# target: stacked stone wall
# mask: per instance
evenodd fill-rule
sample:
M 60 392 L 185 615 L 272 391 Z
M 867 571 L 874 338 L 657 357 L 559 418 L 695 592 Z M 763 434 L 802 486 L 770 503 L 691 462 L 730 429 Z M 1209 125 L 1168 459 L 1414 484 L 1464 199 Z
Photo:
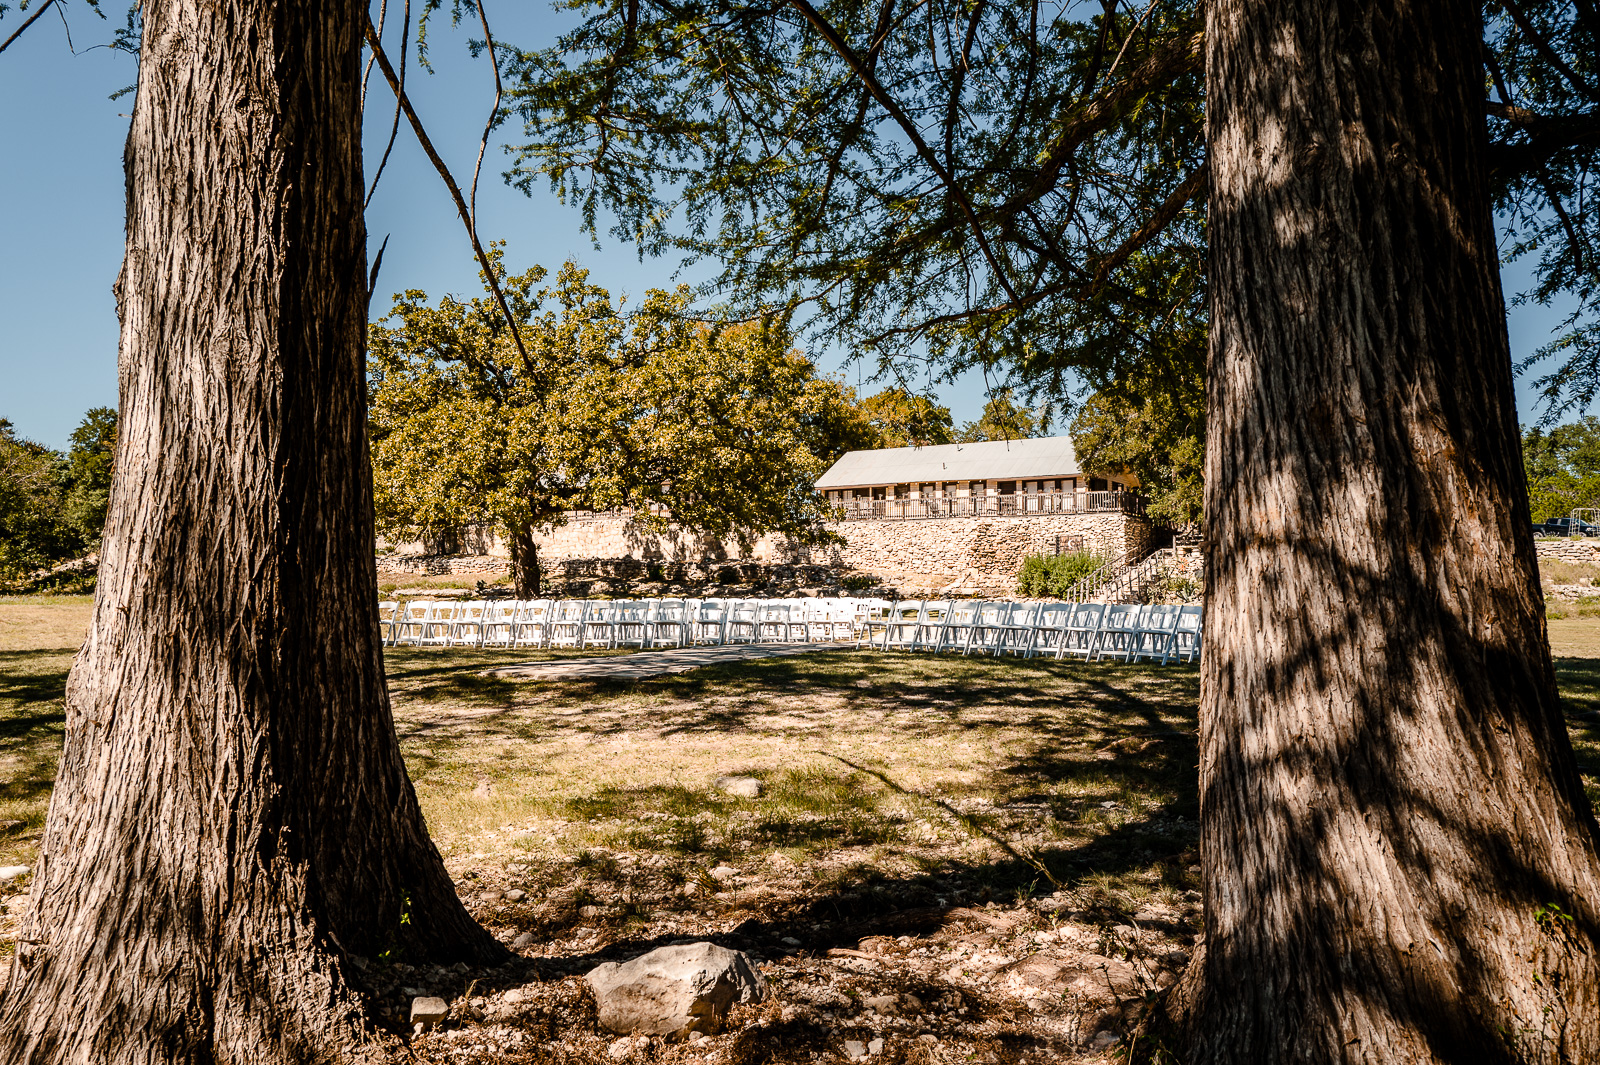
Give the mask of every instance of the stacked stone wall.
M 1600 564 L 1600 538 L 1573 539 L 1569 538 L 1542 538 L 1535 541 L 1536 554 L 1539 559 L 1557 560 L 1577 564 Z
M 971 594 L 1006 594 L 1025 554 L 1054 552 L 1059 537 L 1064 547 L 1076 540 L 1098 555 L 1134 560 L 1147 553 L 1152 529 L 1143 517 L 1113 513 L 1007 517 L 982 517 L 840 522 L 828 526 L 844 543 L 818 547 L 799 545 L 776 536 L 762 537 L 745 556 L 732 544 L 708 543 L 679 535 L 660 536 L 641 532 L 629 518 L 615 515 L 576 516 L 550 534 L 539 536 L 540 559 L 552 576 L 570 568 L 575 572 L 613 560 L 656 561 L 669 564 L 742 559 L 772 565 L 826 566 L 836 572 L 867 573 L 904 592 L 946 590 Z M 508 562 L 504 543 L 479 529 L 465 539 L 481 554 L 445 557 L 423 555 L 419 544 L 395 545 L 379 557 L 379 572 L 387 574 L 425 573 L 479 575 L 504 572 Z

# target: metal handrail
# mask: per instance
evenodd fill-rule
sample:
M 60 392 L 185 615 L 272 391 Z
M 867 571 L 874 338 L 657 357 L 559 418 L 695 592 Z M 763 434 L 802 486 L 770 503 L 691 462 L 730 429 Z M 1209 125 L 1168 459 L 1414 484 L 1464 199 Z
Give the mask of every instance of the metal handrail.
M 1099 492 L 1047 492 L 981 496 L 884 499 L 853 499 L 834 504 L 832 510 L 838 520 L 905 520 L 975 516 L 1044 516 L 1075 513 L 1118 513 L 1143 514 L 1143 503 L 1136 494 L 1124 491 Z
M 1073 585 L 1063 599 L 1074 602 L 1089 602 L 1105 587 L 1116 584 L 1126 584 L 1129 590 L 1142 584 L 1162 567 L 1165 554 L 1172 552 L 1170 548 L 1155 551 L 1138 562 L 1126 564 L 1114 559 L 1105 563 Z
M 1089 602 L 1097 590 L 1110 580 L 1124 565 L 1120 559 L 1109 559 L 1074 584 L 1063 598 L 1070 602 Z

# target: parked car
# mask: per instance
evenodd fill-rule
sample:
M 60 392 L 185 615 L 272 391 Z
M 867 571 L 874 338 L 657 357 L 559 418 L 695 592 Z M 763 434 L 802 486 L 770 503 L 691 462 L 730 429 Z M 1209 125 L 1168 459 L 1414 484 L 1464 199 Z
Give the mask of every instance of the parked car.
M 1536 535 L 1561 536 L 1600 536 L 1600 528 L 1583 520 L 1565 517 L 1548 520 L 1533 527 Z

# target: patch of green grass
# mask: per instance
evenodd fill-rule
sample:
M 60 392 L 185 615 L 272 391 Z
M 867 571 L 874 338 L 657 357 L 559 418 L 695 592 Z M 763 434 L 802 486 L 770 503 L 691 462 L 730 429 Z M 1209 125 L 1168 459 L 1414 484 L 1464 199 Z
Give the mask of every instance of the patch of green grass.
M 1150 898 L 1170 901 L 1196 885 L 1188 870 L 1197 862 L 1196 668 L 838 651 L 725 665 L 639 681 L 529 681 L 483 676 L 496 665 L 574 656 L 572 652 L 389 648 L 385 654 L 402 748 L 435 839 L 456 869 L 516 863 L 549 869 L 550 886 L 606 901 L 627 921 L 627 855 L 671 883 L 698 876 L 720 862 L 762 870 L 814 898 L 866 897 L 896 885 L 921 897 L 1010 898 L 1017 892 L 1050 890 L 1051 880 L 1100 900 L 1110 921 Z M 64 683 L 89 613 L 88 599 L 0 601 L 0 819 L 24 822 L 0 838 L 0 863 L 31 863 L 60 748 Z M 1600 621 L 1573 618 L 1549 623 L 1564 706 L 1590 798 L 1600 805 Z M 713 787 L 717 776 L 738 773 L 762 780 L 761 798 L 737 799 Z
M 414 598 L 424 598 L 426 593 L 432 591 L 477 591 L 481 588 L 506 587 L 511 586 L 513 578 L 510 571 L 497 574 L 381 574 L 377 587 L 382 596 L 390 596 L 402 589 L 419 593 Z
M 0 831 L 0 864 L 31 864 L 48 807 L 64 733 L 64 691 L 76 649 L 0 651 L 0 821 L 17 822 Z

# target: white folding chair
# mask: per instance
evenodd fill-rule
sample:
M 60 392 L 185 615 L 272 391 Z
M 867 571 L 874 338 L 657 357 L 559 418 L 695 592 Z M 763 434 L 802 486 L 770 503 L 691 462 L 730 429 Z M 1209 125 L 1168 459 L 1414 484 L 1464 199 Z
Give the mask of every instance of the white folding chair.
M 481 646 L 484 634 L 484 627 L 489 607 L 486 600 L 461 602 L 451 621 L 449 633 L 449 646 Z
M 849 599 L 832 599 L 827 609 L 827 628 L 829 640 L 839 642 L 851 641 L 854 637 L 855 625 L 855 605 Z
M 463 606 L 456 601 L 446 600 L 432 602 L 422 624 L 421 633 L 418 643 L 422 646 L 449 646 L 455 621 Z
M 925 601 L 906 600 L 895 603 L 883 631 L 880 648 L 885 650 L 894 649 L 909 650 L 915 647 L 918 634 L 924 619 Z
M 877 599 L 857 600 L 855 623 L 854 629 L 858 648 L 864 645 L 871 648 L 877 634 L 885 629 L 890 622 L 895 604 L 887 600 Z
M 1108 604 L 1101 624 L 1098 644 L 1095 653 L 1095 659 L 1114 658 L 1129 661 L 1133 653 L 1143 607 L 1135 604 Z
M 391 645 L 395 642 L 397 625 L 400 614 L 400 603 L 396 601 L 381 601 L 378 605 L 378 622 L 381 642 L 385 645 Z
M 833 639 L 833 626 L 837 609 L 834 600 L 819 597 L 804 600 L 803 629 L 802 639 L 806 642 L 827 642 Z
M 944 627 L 948 624 L 953 604 L 949 601 L 930 601 L 924 603 L 914 636 L 911 650 L 939 650 Z
M 789 600 L 789 613 L 787 635 L 788 642 L 810 642 L 812 621 L 817 615 L 817 601 L 810 596 Z
M 949 607 L 948 616 L 940 627 L 935 651 L 959 651 L 965 654 L 973 636 L 974 629 L 982 603 L 970 600 L 958 600 L 952 602 Z
M 676 599 L 655 600 L 652 610 L 646 620 L 648 647 L 681 647 L 686 641 L 686 618 L 685 601 Z
M 758 603 L 757 642 L 768 643 L 787 642 L 789 635 L 790 605 L 787 601 L 763 600 Z
M 971 634 L 963 653 L 968 654 L 975 650 L 987 654 L 998 654 L 1003 643 L 1004 635 L 1009 619 L 1009 602 L 984 602 L 979 605 L 977 614 L 971 627 Z
M 1173 605 L 1150 605 L 1142 614 L 1135 637 L 1131 660 L 1138 661 L 1145 659 L 1157 660 L 1164 665 L 1174 656 L 1175 628 L 1180 607 Z
M 400 611 L 394 634 L 393 641 L 396 645 L 420 645 L 424 626 L 430 615 L 433 603 L 426 600 L 411 600 L 404 604 L 404 609 Z
M 700 601 L 695 607 L 691 627 L 692 643 L 696 645 L 722 645 L 726 640 L 728 621 L 733 602 L 719 599 L 708 599 Z
M 1051 654 L 1058 659 L 1064 649 L 1067 627 L 1071 620 L 1073 603 L 1047 603 L 1041 605 L 1035 621 L 1034 634 L 1027 656 Z
M 1174 624 L 1173 639 L 1173 656 L 1184 662 L 1198 661 L 1201 652 L 1202 606 L 1198 604 L 1190 604 L 1181 606 Z
M 1101 627 L 1107 604 L 1099 603 L 1073 603 L 1071 607 L 1070 616 L 1057 657 L 1080 657 L 1087 661 L 1093 656 L 1098 647 Z
M 640 601 L 622 601 L 617 604 L 612 627 L 612 647 L 635 646 L 643 649 L 649 641 L 649 621 L 655 605 L 655 600 Z
M 549 625 L 552 614 L 553 601 L 547 600 L 524 601 L 519 607 L 513 625 L 513 644 L 517 647 L 528 647 L 541 648 L 547 645 L 549 638 Z
M 622 601 L 602 600 L 592 602 L 582 625 L 583 635 L 579 645 L 582 650 L 595 646 L 609 648 L 614 646 L 616 617 Z
M 762 616 L 760 600 L 739 600 L 731 601 L 728 607 L 723 640 L 727 644 L 760 642 Z
M 562 600 L 555 604 L 551 611 L 546 646 L 555 647 L 577 648 L 581 645 L 584 635 L 584 621 L 590 602 L 586 600 Z
M 517 600 L 490 600 L 483 619 L 481 646 L 510 647 L 514 639 L 514 630 L 517 613 L 522 604 Z
M 999 641 L 995 654 L 1014 654 L 1026 657 L 1030 654 L 1035 632 L 1039 603 L 1007 603 L 1003 613 Z

